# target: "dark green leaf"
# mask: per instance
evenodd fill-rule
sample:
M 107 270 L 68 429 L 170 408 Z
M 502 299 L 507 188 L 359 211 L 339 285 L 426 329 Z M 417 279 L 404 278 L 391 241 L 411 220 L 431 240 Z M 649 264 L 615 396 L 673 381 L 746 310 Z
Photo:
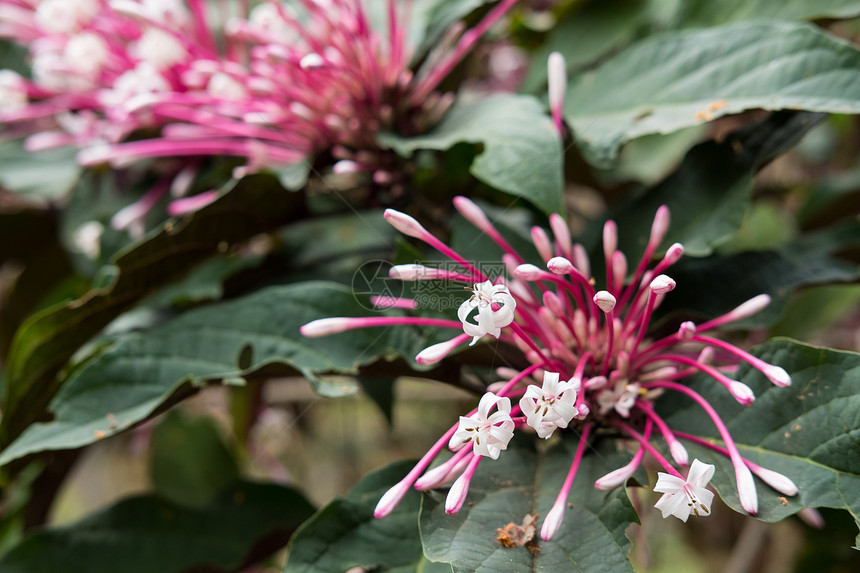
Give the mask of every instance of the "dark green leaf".
M 586 156 L 596 164 L 606 165 L 616 156 L 619 146 L 632 139 L 651 133 L 666 133 L 709 121 L 720 116 L 749 109 L 802 109 L 827 112 L 854 113 L 860 111 L 860 54 L 854 47 L 809 25 L 771 21 L 767 22 L 744 22 L 713 28 L 668 33 L 652 37 L 633 45 L 592 72 L 579 76 L 572 82 L 566 98 L 566 118 Z
M 452 564 L 455 572 L 520 573 L 543 571 L 610 572 L 632 572 L 627 556 L 631 543 L 625 536 L 627 525 L 638 520 L 623 488 L 610 492 L 594 490 L 594 480 L 625 463 L 612 454 L 584 455 L 568 499 L 568 506 L 560 531 L 547 543 L 539 538 L 542 519 L 552 506 L 570 467 L 577 441 L 569 438 L 543 452 L 534 450 L 534 437 L 515 438 L 508 450 L 504 451 L 498 460 L 483 459 L 471 483 L 466 503 L 458 514 L 450 516 L 445 513 L 443 493 L 433 492 L 425 497 L 421 512 L 421 531 L 425 554 L 431 559 Z M 497 539 L 499 531 L 511 523 L 521 525 L 525 516 L 539 514 L 534 545 L 505 548 Z
M 184 507 L 153 495 L 148 495 L 127 499 L 107 509 L 68 526 L 44 530 L 33 535 L 0 559 L 0 569 L 6 573 L 136 573 L 179 573 L 195 566 L 202 573 L 234 571 L 245 562 L 257 560 L 284 545 L 292 531 L 313 512 L 312 506 L 296 490 L 273 484 L 241 482 L 226 489 L 206 507 L 197 509 Z
M 484 150 L 474 160 L 470 171 L 477 179 L 497 189 L 526 199 L 548 214 L 562 210 L 562 146 L 560 137 L 538 100 L 530 96 L 503 94 L 472 102 L 455 104 L 438 125 L 428 134 L 410 138 L 387 134 L 380 136 L 381 145 L 389 147 L 407 158 L 419 149 L 446 150 L 461 142 L 483 144 Z
M 860 401 L 860 355 L 803 345 L 789 340 L 775 340 L 756 350 L 755 354 L 767 362 L 780 365 L 792 376 L 792 386 L 784 388 L 773 386 L 756 370 L 743 365 L 737 378 L 754 389 L 757 399 L 748 409 L 740 406 L 722 387 L 710 380 L 701 380 L 691 385 L 719 411 L 743 457 L 787 476 L 800 488 L 797 497 L 786 498 L 757 479 L 759 510 L 757 517 L 766 521 L 777 521 L 806 507 L 828 507 L 848 510 L 856 519 L 860 512 Z M 718 441 L 718 435 L 712 422 L 697 405 L 691 405 L 689 399 L 668 395 L 659 406 L 667 416 L 671 428 Z M 725 457 L 691 444 L 691 454 L 718 467 L 712 483 L 724 501 L 737 511 L 741 511 L 731 464 Z
M 286 193 L 268 176 L 253 176 L 246 178 L 218 200 L 178 223 L 167 222 L 162 230 L 117 256 L 114 263 L 118 272 L 111 283 L 67 304 L 49 309 L 32 316 L 17 332 L 10 354 L 8 365 L 9 380 L 2 423 L 2 443 L 8 444 L 34 419 L 43 413 L 44 408 L 61 384 L 57 374 L 76 350 L 117 316 L 157 288 L 186 273 L 191 266 L 219 252 L 223 248 L 298 216 L 298 195 Z
M 681 25 L 692 27 L 712 26 L 734 21 L 759 19 L 792 20 L 808 20 L 824 18 L 850 18 L 860 15 L 860 3 L 856 0 L 783 0 L 779 2 L 773 2 L 769 0 L 723 0 L 716 2 L 709 0 L 686 0 L 682 5 L 680 20 Z
M 362 389 L 367 395 L 378 407 L 390 425 L 392 423 L 394 396 L 394 379 L 370 377 L 359 377 L 358 382 Z
M 373 511 L 381 496 L 411 469 L 411 462 L 399 462 L 365 476 L 344 498 L 337 498 L 319 511 L 296 532 L 290 543 L 285 573 L 327 573 L 335 571 L 346 571 L 353 567 L 382 572 L 415 573 L 437 571 L 438 565 L 427 562 L 422 553 L 418 527 L 418 513 L 420 494 L 411 490 L 390 515 L 383 519 L 374 518 Z
M 179 505 L 197 507 L 204 507 L 227 486 L 239 480 L 239 468 L 233 455 L 225 444 L 213 419 L 207 417 L 189 418 L 177 411 L 170 411 L 160 422 L 153 433 L 151 443 L 150 471 L 153 485 L 156 491 L 165 498 Z
M 677 282 L 677 287 L 666 299 L 660 310 L 664 312 L 683 309 L 697 313 L 702 317 L 712 318 L 729 311 L 745 301 L 760 294 L 770 294 L 772 303 L 764 310 L 734 326 L 746 327 L 771 324 L 777 320 L 789 295 L 796 289 L 802 286 L 856 280 L 858 272 L 856 267 L 833 259 L 814 251 L 802 254 L 794 251 L 789 247 L 782 251 L 746 252 L 724 257 L 691 258 L 683 259 L 668 272 Z
M 27 49 L 24 47 L 3 38 L 0 42 L 0 68 L 11 69 L 26 77 L 29 77 L 29 67 L 27 64 Z
M 0 157 L 2 157 L 2 168 L 0 168 L 0 183 L 4 188 L 14 192 L 29 202 L 38 203 L 52 202 L 64 198 L 74 186 L 81 174 L 82 170 L 75 160 L 76 151 L 73 147 L 40 152 L 31 152 L 24 150 L 21 141 L 6 142 L 0 146 Z
M 700 256 L 709 254 L 714 247 L 731 236 L 740 227 L 749 206 L 753 175 L 761 167 L 794 145 L 810 130 L 824 119 L 824 115 L 798 112 L 778 112 L 758 124 L 735 131 L 718 142 L 713 140 L 699 144 L 689 151 L 677 171 L 644 193 L 614 210 L 611 217 L 618 224 L 620 249 L 633 261 L 637 260 L 647 242 L 654 213 L 660 205 L 668 205 L 672 215 L 672 223 L 663 244 L 663 248 L 675 242 L 682 242 L 688 255 Z
M 120 431 L 147 417 L 185 383 L 199 386 L 209 380 L 242 382 L 237 379 L 264 368 L 279 368 L 282 373 L 302 374 L 310 379 L 318 392 L 332 397 L 354 392 L 355 386 L 351 380 L 322 381 L 317 374 L 328 372 L 355 374 L 359 366 L 393 355 L 413 356 L 427 344 L 419 330 L 406 327 L 393 329 L 365 329 L 319 338 L 304 338 L 299 331 L 300 326 L 312 320 L 331 316 L 362 316 L 368 314 L 366 299 L 358 300 L 348 288 L 334 283 L 308 282 L 285 286 L 270 287 L 243 298 L 192 310 L 146 333 L 125 335 L 110 349 L 76 369 L 49 406 L 55 417 L 51 422 L 33 424 L 0 457 L 3 464 L 26 454 L 47 449 L 65 449 L 79 447 Z M 246 368 L 239 367 L 240 355 L 251 365 Z

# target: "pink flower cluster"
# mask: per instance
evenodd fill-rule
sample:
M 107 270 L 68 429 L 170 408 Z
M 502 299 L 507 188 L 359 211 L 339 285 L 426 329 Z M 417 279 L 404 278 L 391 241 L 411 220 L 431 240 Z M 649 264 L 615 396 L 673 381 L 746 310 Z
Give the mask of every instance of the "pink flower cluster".
M 403 480 L 386 493 L 377 506 L 376 516 L 386 516 L 412 486 L 420 490 L 438 487 L 455 479 L 445 504 L 448 513 L 457 513 L 466 499 L 469 483 L 482 458 L 499 458 L 515 431 L 535 432 L 542 439 L 569 428 L 579 435 L 579 444 L 566 480 L 540 531 L 546 541 L 560 529 L 570 489 L 590 436 L 596 429 L 611 428 L 627 436 L 639 446 L 630 463 L 597 480 L 594 487 L 606 490 L 624 485 L 648 452 L 665 469 L 655 490 L 665 493 L 657 505 L 665 516 L 709 515 L 712 495 L 704 486 L 713 474 L 713 466 L 694 460 L 687 479 L 678 471 L 690 463 L 684 441 L 700 444 L 728 457 L 733 464 L 741 506 L 752 515 L 759 510 L 753 474 L 784 495 L 794 495 L 798 489 L 789 478 L 743 458 L 718 413 L 705 398 L 682 382 L 692 374 L 703 373 L 748 407 L 755 399 L 750 387 L 731 377 L 741 362 L 751 365 L 777 386 L 789 386 L 791 377 L 781 368 L 764 362 L 739 348 L 709 334 L 713 329 L 749 316 L 768 305 L 769 297 L 761 294 L 724 315 L 700 324 L 685 321 L 676 332 L 657 339 L 648 335 L 653 312 L 676 285 L 665 273 L 682 256 L 683 246 L 675 243 L 651 266 L 669 226 L 669 210 L 663 206 L 657 211 L 645 251 L 634 267 L 617 247 L 617 227 L 609 220 L 603 230 L 604 289 L 598 291 L 585 248 L 573 243 L 566 223 L 556 214 L 550 218 L 552 238 L 540 227 L 532 227 L 532 239 L 546 269 L 528 263 L 507 242 L 478 206 L 463 196 L 453 202 L 460 213 L 501 247 L 509 277 L 489 277 L 405 214 L 388 209 L 384 217 L 402 233 L 421 240 L 456 262 L 461 268 L 457 272 L 411 265 L 393 266 L 390 276 L 404 280 L 444 279 L 474 283 L 474 296 L 460 307 L 459 321 L 415 317 L 325 318 L 303 326 L 305 336 L 322 336 L 351 329 L 406 324 L 440 326 L 463 331 L 449 340 L 427 348 L 416 356 L 419 363 L 435 363 L 468 341 L 488 335 L 517 346 L 531 365 L 519 372 L 505 367 L 497 371 L 504 380 L 490 385 L 478 406 L 443 435 Z M 679 392 L 698 404 L 718 430 L 725 448 L 671 429 L 654 409 L 654 401 L 665 392 Z M 670 450 L 671 462 L 652 443 L 652 433 L 661 435 Z M 447 447 L 454 455 L 428 471 L 433 460 Z
M 81 149 L 77 159 L 85 166 L 106 163 L 120 168 L 145 158 L 236 156 L 247 161 L 235 175 L 308 161 L 324 151 L 332 155 L 335 173 L 364 172 L 378 185 L 394 186 L 402 176 L 391 153 L 378 148 L 376 134 L 388 130 L 407 135 L 424 132 L 435 124 L 452 103 L 454 96 L 437 91 L 440 83 L 489 28 L 505 14 L 517 0 L 502 0 L 473 28 L 464 33 L 462 25 L 453 27 L 417 70 L 411 69 L 415 47 L 409 43 L 412 0 L 389 0 L 383 6 L 384 30 L 375 29 L 363 0 L 301 0 L 289 4 L 274 0 L 264 0 L 249 10 L 249 1 L 165 0 L 0 0 L 0 35 L 29 48 L 33 79 L 27 79 L 10 70 L 0 70 L 0 122 L 12 125 L 4 137 L 29 136 L 24 145 L 31 151 L 71 145 Z M 189 179 L 187 174 L 172 186 L 175 194 L 182 194 Z

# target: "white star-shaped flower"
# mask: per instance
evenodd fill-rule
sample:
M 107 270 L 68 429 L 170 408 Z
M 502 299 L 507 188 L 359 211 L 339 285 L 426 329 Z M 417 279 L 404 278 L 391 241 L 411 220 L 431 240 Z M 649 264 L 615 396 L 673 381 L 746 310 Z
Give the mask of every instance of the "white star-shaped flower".
M 654 506 L 661 511 L 664 519 L 672 515 L 686 522 L 691 512 L 698 517 L 709 515 L 714 494 L 705 487 L 712 477 L 715 470 L 714 466 L 695 459 L 692 463 L 686 480 L 659 471 L 654 491 L 664 494 Z
M 474 337 L 470 345 L 474 345 L 483 335 L 490 334 L 497 338 L 501 335 L 501 328 L 507 326 L 513 321 L 516 302 L 506 285 L 493 285 L 491 281 L 474 284 L 473 296 L 463 303 L 458 310 L 458 318 L 463 324 L 464 332 Z M 472 312 L 477 309 L 476 323 L 469 320 Z
M 638 383 L 629 384 L 625 379 L 621 378 L 616 380 L 613 387 L 602 390 L 597 394 L 597 401 L 600 408 L 600 413 L 604 415 L 613 409 L 620 415 L 625 418 L 629 417 L 631 408 L 635 405 L 635 402 L 640 393 L 640 388 Z
M 535 429 L 541 438 L 549 438 L 556 428 L 566 428 L 570 421 L 579 412 L 574 404 L 579 389 L 571 382 L 559 382 L 559 373 L 545 372 L 542 387 L 538 389 L 537 385 L 529 385 L 519 404 L 522 411 L 526 416 L 528 425 Z
M 476 413 L 468 417 L 460 416 L 459 427 L 449 442 L 449 449 L 458 450 L 471 441 L 474 441 L 474 453 L 480 455 L 498 459 L 501 450 L 505 450 L 513 435 L 514 423 L 510 415 L 511 405 L 509 398 L 501 398 L 488 391 L 481 399 Z M 491 416 L 489 412 L 494 405 L 497 409 Z

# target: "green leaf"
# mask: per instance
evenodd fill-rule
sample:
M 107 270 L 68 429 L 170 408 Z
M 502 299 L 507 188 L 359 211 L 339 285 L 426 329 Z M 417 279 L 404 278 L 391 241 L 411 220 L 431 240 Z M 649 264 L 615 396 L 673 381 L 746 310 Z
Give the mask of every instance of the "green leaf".
M 860 15 L 860 3 L 856 0 L 818 0 L 813 2 L 808 0 L 783 0 L 779 2 L 773 2 L 769 0 L 723 0 L 716 2 L 709 0 L 686 0 L 681 6 L 680 25 L 691 27 L 699 27 L 712 26 L 734 21 L 759 19 L 790 20 L 811 20 L 825 18 L 850 18 Z
M 6 39 L 0 41 L 0 68 L 13 70 L 25 77 L 29 77 L 29 65 L 27 64 L 28 54 L 27 48 Z
M 284 573 L 328 573 L 334 571 L 346 571 L 354 567 L 380 572 L 423 573 L 450 571 L 450 567 L 427 562 L 422 553 L 418 527 L 418 512 L 421 495 L 416 491 L 410 491 L 390 515 L 380 520 L 373 516 L 374 508 L 382 495 L 411 469 L 412 462 L 397 462 L 362 478 L 344 498 L 337 498 L 320 510 L 298 530 L 291 540 Z
M 566 118 L 587 158 L 598 165 L 607 165 L 614 159 L 620 146 L 627 141 L 650 133 L 667 133 L 706 122 L 724 115 L 757 108 L 773 110 L 790 108 L 824 112 L 857 113 L 860 107 L 860 53 L 852 46 L 809 25 L 772 21 L 768 22 L 742 22 L 714 28 L 675 32 L 654 36 L 633 45 L 592 72 L 581 75 L 572 82 L 566 98 Z
M 713 318 L 729 311 L 749 299 L 760 294 L 770 294 L 772 301 L 767 308 L 742 322 L 733 323 L 732 327 L 746 328 L 771 324 L 778 319 L 788 298 L 793 291 L 803 286 L 857 280 L 858 272 L 856 266 L 835 260 L 817 251 L 800 252 L 796 244 L 781 251 L 746 252 L 724 257 L 690 258 L 683 259 L 669 270 L 670 274 L 677 282 L 677 287 L 666 299 L 660 310 L 666 312 L 682 309 L 698 313 L 703 317 Z
M 2 168 L 0 168 L 0 185 L 6 189 L 15 193 L 30 202 L 39 204 L 51 202 L 64 198 L 74 186 L 81 174 L 82 169 L 75 160 L 76 152 L 75 148 L 63 148 L 39 152 L 24 151 L 22 141 L 12 141 L 0 145 L 0 157 L 2 157 Z
M 534 450 L 534 437 L 516 438 L 498 460 L 484 459 L 471 482 L 466 503 L 457 515 L 451 516 L 444 512 L 444 493 L 431 492 L 425 497 L 421 512 L 421 531 L 425 554 L 431 559 L 452 564 L 455 572 L 521 573 L 542 571 L 611 572 L 633 572 L 627 557 L 631 544 L 624 534 L 627 526 L 638 519 L 623 488 L 610 492 L 594 490 L 594 480 L 625 463 L 616 454 L 587 455 L 583 457 L 568 499 L 568 505 L 561 528 L 551 541 L 545 542 L 538 536 L 543 519 L 538 519 L 533 545 L 507 548 L 498 541 L 499 531 L 510 523 L 521 524 L 525 516 L 539 514 L 543 518 L 552 506 L 570 467 L 576 447 L 576 440 L 568 439 L 554 445 L 544 452 Z
M 638 260 L 648 240 L 653 216 L 660 205 L 667 205 L 671 211 L 672 223 L 661 248 L 676 242 L 683 243 L 687 255 L 700 256 L 709 254 L 715 246 L 726 240 L 739 229 L 749 207 L 753 176 L 757 170 L 794 145 L 807 133 L 824 119 L 824 115 L 801 112 L 777 112 L 758 124 L 746 127 L 731 133 L 720 141 L 706 141 L 694 147 L 688 152 L 679 168 L 660 183 L 615 209 L 611 218 L 618 224 L 620 249 L 633 261 Z M 596 235 L 598 230 L 595 226 L 591 231 Z
M 306 160 L 294 164 L 286 165 L 274 171 L 281 185 L 286 189 L 292 191 L 297 191 L 305 186 L 311 173 L 312 165 Z
M 503 94 L 476 101 L 455 104 L 442 120 L 429 134 L 407 138 L 388 133 L 380 136 L 380 144 L 391 148 L 404 157 L 410 157 L 417 149 L 446 150 L 461 142 L 482 144 L 484 149 L 475 159 L 471 167 L 472 174 L 481 181 L 499 190 L 527 199 L 546 213 L 559 212 L 562 208 L 562 144 L 559 136 L 541 104 L 531 96 Z
M 741 367 L 737 378 L 754 390 L 757 399 L 751 407 L 742 407 L 720 386 L 711 380 L 700 380 L 692 384 L 719 412 L 743 456 L 762 466 L 782 473 L 795 482 L 799 489 L 797 497 L 786 497 L 756 479 L 759 503 L 758 519 L 775 522 L 806 507 L 827 507 L 848 510 L 860 526 L 860 498 L 856 495 L 860 488 L 860 354 L 813 347 L 783 339 L 771 341 L 754 353 L 767 362 L 780 365 L 792 376 L 792 386 L 783 388 L 773 386 L 758 371 L 746 366 Z M 684 397 L 667 396 L 658 404 L 671 428 L 720 442 L 713 424 L 700 408 Z M 691 454 L 717 466 L 716 473 L 711 483 L 726 503 L 741 513 L 731 462 L 723 456 L 691 444 Z
M 197 509 L 187 508 L 153 495 L 145 495 L 124 500 L 109 508 L 68 526 L 43 530 L 31 536 L 0 559 L 0 569 L 6 573 L 114 573 L 120 569 L 124 573 L 180 573 L 194 567 L 197 572 L 225 572 L 237 570 L 241 565 L 258 560 L 285 544 L 291 532 L 314 511 L 312 507 L 296 490 L 273 484 L 241 482 L 226 489 L 206 507 Z
M 180 505 L 195 507 L 205 507 L 219 493 L 239 479 L 239 468 L 234 456 L 226 445 L 214 420 L 207 417 L 189 418 L 175 410 L 167 413 L 153 432 L 150 444 L 150 472 L 154 488 L 163 497 Z
M 546 86 L 547 79 L 547 60 L 550 53 L 556 51 L 563 55 L 569 72 L 577 70 L 593 62 L 613 49 L 632 40 L 636 34 L 647 22 L 649 2 L 642 0 L 593 0 L 580 7 L 581 2 L 577 2 L 575 8 L 553 27 L 543 44 L 531 57 L 532 64 L 522 86 L 522 91 L 533 92 Z
M 426 344 L 418 330 L 406 327 L 395 329 L 363 329 L 320 338 L 304 338 L 298 328 L 311 320 L 332 316 L 362 316 L 369 313 L 348 288 L 334 283 L 307 282 L 292 285 L 271 287 L 239 299 L 189 311 L 175 319 L 145 333 L 125 335 L 111 348 L 76 369 L 50 405 L 54 418 L 51 422 L 32 424 L 0 457 L 0 465 L 35 451 L 80 447 L 120 431 L 144 419 L 176 392 L 189 383 L 198 386 L 206 382 L 240 378 L 265 368 L 282 373 L 302 374 L 310 379 L 318 392 L 328 396 L 339 396 L 355 391 L 354 383 L 343 379 L 327 382 L 316 376 L 322 372 L 356 373 L 359 366 L 396 353 L 412 357 Z M 239 365 L 241 356 L 248 363 Z
M 90 291 L 85 297 L 35 314 L 18 329 L 10 352 L 8 366 L 9 375 L 0 443 L 8 444 L 33 420 L 42 414 L 45 406 L 63 383 L 57 375 L 76 350 L 116 317 L 157 288 L 183 275 L 194 265 L 217 253 L 221 249 L 300 215 L 297 205 L 300 196 L 286 193 L 269 176 L 252 176 L 244 179 L 218 200 L 179 222 L 167 222 L 163 229 L 118 255 L 114 260 L 116 275 L 108 285 Z

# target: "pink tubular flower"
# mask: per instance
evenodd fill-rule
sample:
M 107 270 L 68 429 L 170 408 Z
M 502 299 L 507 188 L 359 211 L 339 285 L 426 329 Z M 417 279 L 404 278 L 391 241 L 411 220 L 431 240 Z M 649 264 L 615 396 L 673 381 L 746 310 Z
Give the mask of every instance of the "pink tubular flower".
M 701 395 L 683 383 L 685 378 L 699 372 L 727 390 L 740 404 L 747 406 L 755 399 L 749 387 L 726 376 L 744 362 L 763 373 L 776 387 L 791 383 L 787 372 L 705 332 L 763 309 L 769 299 L 762 294 L 726 314 L 699 325 L 687 321 L 674 333 L 655 339 L 648 335 L 650 317 L 677 284 L 666 272 L 680 257 L 684 247 L 674 244 L 651 270 L 649 266 L 670 225 L 667 207 L 658 209 L 644 254 L 628 276 L 627 258 L 617 250 L 618 228 L 610 220 L 604 228 L 605 289 L 597 291 L 584 248 L 572 244 L 561 217 L 552 218 L 554 242 L 544 230 L 532 230 L 534 243 L 549 270 L 525 262 L 470 200 L 457 197 L 455 207 L 502 248 L 511 277 L 489 277 L 427 231 L 413 218 L 389 209 L 385 217 L 401 231 L 439 250 L 462 268 L 446 272 L 444 279 L 474 284 L 474 296 L 461 307 L 459 322 L 406 316 L 324 319 L 306 325 L 305 334 L 317 335 L 354 328 L 408 324 L 445 326 L 458 334 L 419 353 L 419 360 L 429 353 L 438 360 L 487 332 L 520 349 L 531 366 L 519 372 L 507 368 L 500 372 L 507 381 L 494 383 L 475 410 L 450 429 L 384 500 L 382 515 L 390 511 L 391 501 L 410 485 L 423 489 L 442 486 L 458 476 L 445 507 L 450 514 L 461 508 L 479 459 L 499 457 L 516 429 L 535 432 L 544 438 L 568 428 L 579 437 L 578 449 L 562 488 L 540 531 L 544 541 L 553 537 L 562 525 L 567 497 L 592 430 L 608 427 L 623 433 L 640 446 L 629 463 L 597 480 L 594 486 L 605 491 L 624 485 L 648 452 L 664 469 L 654 490 L 665 494 L 656 504 L 665 516 L 673 515 L 685 521 L 690 514 L 708 516 L 713 494 L 705 488 L 715 467 L 694 459 L 685 479 L 676 467 L 687 466 L 689 457 L 681 440 L 701 444 L 732 461 L 742 508 L 753 515 L 758 510 L 754 474 L 783 495 L 793 495 L 798 489 L 788 477 L 743 459 L 717 410 Z M 668 390 L 690 398 L 713 423 L 722 440 L 722 446 L 671 429 L 654 408 L 654 400 Z M 392 276 L 411 281 L 442 278 L 439 273 L 405 265 Z M 428 466 L 446 445 L 457 453 L 448 461 L 427 472 Z M 666 442 L 675 466 L 652 443 L 652 429 Z M 477 323 L 469 321 L 475 298 L 488 303 Z M 513 410 L 508 398 L 520 398 Z
M 33 68 L 32 81 L 0 69 L 0 122 L 20 124 L 34 136 L 27 141 L 28 148 L 73 145 L 81 149 L 78 160 L 85 165 L 109 162 L 118 167 L 140 159 L 185 156 L 236 156 L 246 160 L 239 174 L 312 160 L 320 152 L 329 152 L 337 161 L 335 172 L 366 172 L 376 184 L 397 185 L 392 153 L 379 148 L 375 136 L 383 130 L 409 135 L 425 132 L 438 121 L 454 100 L 452 95 L 439 92 L 439 85 L 493 24 L 503 17 L 517 0 L 502 0 L 473 28 L 464 33 L 462 25 L 451 32 L 442 46 L 420 59 L 408 37 L 413 1 L 388 0 L 385 6 L 385 29 L 374 29 L 364 0 L 264 0 L 248 11 L 248 2 L 238 2 L 240 16 L 230 18 L 224 5 L 216 9 L 203 0 L 0 0 L 0 35 L 29 48 Z M 64 113 L 87 121 L 61 121 Z M 143 129 L 150 138 L 129 140 Z

